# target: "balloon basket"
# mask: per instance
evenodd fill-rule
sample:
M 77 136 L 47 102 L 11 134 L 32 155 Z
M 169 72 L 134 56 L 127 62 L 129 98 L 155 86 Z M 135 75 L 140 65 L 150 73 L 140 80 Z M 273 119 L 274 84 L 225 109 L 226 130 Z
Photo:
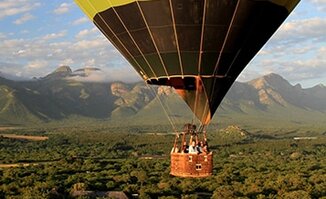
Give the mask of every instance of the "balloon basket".
M 174 176 L 181 177 L 187 177 L 196 178 L 207 177 L 212 175 L 213 161 L 213 155 L 211 151 L 209 154 L 199 154 L 177 153 L 171 153 L 171 169 L 170 174 Z

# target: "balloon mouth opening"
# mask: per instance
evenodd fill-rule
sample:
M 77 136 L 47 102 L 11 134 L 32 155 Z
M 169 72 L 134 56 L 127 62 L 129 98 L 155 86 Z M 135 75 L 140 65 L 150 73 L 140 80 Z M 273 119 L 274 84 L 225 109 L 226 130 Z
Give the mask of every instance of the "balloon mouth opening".
M 166 86 L 170 86 L 174 88 L 176 92 L 186 103 L 200 122 L 204 125 L 208 124 L 210 121 L 212 116 L 210 106 L 210 99 L 207 94 L 204 86 L 202 80 L 202 76 L 189 76 L 183 77 L 179 76 L 177 77 L 151 79 L 146 82 L 149 84 L 159 85 Z
M 151 79 L 147 80 L 147 83 L 150 84 L 164 86 L 170 86 L 176 89 L 189 90 L 194 90 L 198 89 L 196 87 L 198 77 L 196 76 L 188 76 L 184 77 L 179 76 L 175 77 L 166 77 L 155 79 Z

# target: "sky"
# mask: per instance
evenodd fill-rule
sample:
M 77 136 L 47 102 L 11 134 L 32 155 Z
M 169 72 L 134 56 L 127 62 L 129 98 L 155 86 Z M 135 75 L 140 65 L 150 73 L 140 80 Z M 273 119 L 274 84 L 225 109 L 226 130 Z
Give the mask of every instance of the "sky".
M 141 80 L 132 67 L 108 41 L 98 30 L 73 1 L 61 0 L 0 0 L 0 72 L 22 78 L 43 77 L 62 65 L 68 65 L 74 70 L 86 67 L 97 67 L 103 71 L 102 75 L 94 76 L 94 81 L 113 81 L 120 80 L 137 81 Z M 299 83 L 306 88 L 321 84 L 326 85 L 326 0 L 302 0 L 285 22 L 249 64 L 239 77 L 237 81 L 247 81 L 271 73 L 278 73 L 294 85 Z

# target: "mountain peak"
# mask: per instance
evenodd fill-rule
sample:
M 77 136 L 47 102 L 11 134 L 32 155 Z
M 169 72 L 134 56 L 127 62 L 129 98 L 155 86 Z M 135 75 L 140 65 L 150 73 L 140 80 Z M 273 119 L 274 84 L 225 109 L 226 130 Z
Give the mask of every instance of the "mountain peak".
M 63 73 L 61 72 L 66 73 L 72 73 L 72 71 L 70 67 L 68 66 L 60 66 L 60 67 L 56 69 L 53 73 Z
M 273 73 L 264 76 L 260 78 L 255 79 L 249 82 L 249 84 L 253 86 L 254 88 L 258 90 L 259 99 L 260 103 L 270 105 L 276 103 L 284 106 L 287 104 L 285 98 L 284 100 L 284 96 L 287 96 L 289 92 L 293 91 L 293 86 L 286 80 L 281 76 L 277 74 Z
M 295 85 L 294 88 L 298 90 L 301 90 L 302 89 L 302 85 L 299 83 Z
M 60 67 L 56 69 L 56 70 L 45 77 L 43 78 L 46 79 L 56 80 L 60 79 L 70 76 L 72 73 L 72 71 L 70 67 L 68 66 L 60 66 Z
M 262 77 L 261 78 L 263 79 L 271 85 L 276 84 L 280 84 L 280 83 L 288 85 L 289 83 L 288 81 L 284 79 L 281 75 L 275 73 L 271 73 L 266 75 L 265 75 Z
M 259 78 L 253 80 L 249 82 L 249 83 L 257 89 L 262 89 L 270 87 L 274 88 L 285 87 L 291 86 L 290 83 L 281 76 L 277 74 L 273 73 L 272 73 L 265 75 Z
M 263 76 L 263 78 L 267 78 L 280 79 L 284 79 L 281 75 L 274 73 L 270 73 L 268 74 Z

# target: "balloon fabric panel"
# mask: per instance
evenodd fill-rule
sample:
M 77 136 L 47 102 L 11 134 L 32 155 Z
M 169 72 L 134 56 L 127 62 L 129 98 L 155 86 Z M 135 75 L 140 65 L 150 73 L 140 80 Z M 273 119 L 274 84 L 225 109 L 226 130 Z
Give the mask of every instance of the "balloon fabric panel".
M 287 17 L 300 0 L 263 0 L 259 1 L 239 0 L 218 1 L 214 0 L 145 0 L 141 1 L 127 0 L 75 0 L 76 2 L 100 30 L 130 63 L 144 80 L 149 84 L 172 86 L 190 107 L 202 124 L 208 124 L 227 92 L 241 72 L 274 33 Z

